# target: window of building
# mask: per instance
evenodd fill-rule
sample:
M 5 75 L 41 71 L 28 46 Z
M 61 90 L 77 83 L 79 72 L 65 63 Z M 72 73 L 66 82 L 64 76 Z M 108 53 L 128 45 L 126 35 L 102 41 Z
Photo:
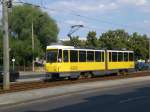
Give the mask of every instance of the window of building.
M 128 53 L 124 53 L 124 61 L 128 61 Z
M 117 52 L 112 52 L 112 62 L 117 62 Z
M 97 62 L 101 62 L 101 52 L 99 51 L 95 51 L 95 61 Z
M 78 51 L 74 50 L 70 50 L 70 62 L 78 62 Z
M 86 51 L 79 51 L 79 62 L 86 62 Z
M 87 61 L 90 62 L 94 61 L 94 51 L 87 51 Z
M 133 61 L 134 59 L 134 54 L 133 53 L 129 53 L 129 61 Z
M 123 52 L 118 52 L 118 62 L 122 62 L 123 60 Z
M 63 60 L 64 62 L 68 62 L 68 50 L 64 50 L 63 53 Z

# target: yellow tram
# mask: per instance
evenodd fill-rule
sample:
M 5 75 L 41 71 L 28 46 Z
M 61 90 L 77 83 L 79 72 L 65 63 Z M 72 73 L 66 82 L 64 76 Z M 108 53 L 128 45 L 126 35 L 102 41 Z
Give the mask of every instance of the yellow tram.
M 112 73 L 116 73 L 125 71 L 127 72 L 134 69 L 134 52 L 132 51 L 128 51 L 108 50 L 104 50 L 84 49 L 78 49 L 71 46 L 54 45 L 50 46 L 47 46 L 46 52 L 47 50 L 46 57 L 47 57 L 45 67 L 47 74 L 46 72 L 46 77 L 49 78 L 61 78 L 59 77 L 67 78 L 65 77 L 72 78 L 77 78 L 81 76 L 79 75 L 89 74 L 94 76 L 95 75 L 108 74 Z

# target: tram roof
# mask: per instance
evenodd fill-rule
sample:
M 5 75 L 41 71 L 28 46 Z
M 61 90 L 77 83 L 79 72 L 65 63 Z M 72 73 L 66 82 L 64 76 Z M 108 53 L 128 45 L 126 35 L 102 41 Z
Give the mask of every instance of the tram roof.
M 50 49 L 57 49 L 70 50 L 74 50 L 87 51 L 106 51 L 104 50 L 90 49 L 89 49 L 75 48 L 74 46 L 70 46 L 58 45 L 49 45 L 51 46 L 47 46 L 47 50 Z M 123 50 L 107 50 L 107 52 L 129 52 L 133 53 L 135 51 Z
M 92 51 L 103 51 L 105 50 L 100 50 L 92 49 L 88 49 L 76 48 L 72 46 L 68 46 L 58 45 L 50 45 L 52 46 L 47 46 L 47 49 L 57 49 L 70 50 L 76 50 L 87 51 L 85 50 Z
M 107 52 L 126 52 L 133 53 L 135 51 L 125 50 L 107 50 Z
M 74 49 L 74 47 L 73 46 L 69 46 L 57 45 L 50 45 L 52 46 L 47 46 L 47 49 Z

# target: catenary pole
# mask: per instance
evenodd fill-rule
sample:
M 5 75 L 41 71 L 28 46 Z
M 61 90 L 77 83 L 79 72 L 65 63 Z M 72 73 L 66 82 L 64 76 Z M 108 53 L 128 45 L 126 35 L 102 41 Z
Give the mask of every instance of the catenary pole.
M 34 27 L 33 18 L 32 21 L 32 69 L 33 73 L 35 70 L 34 67 L 35 69 L 34 58 Z
M 10 81 L 9 76 L 10 78 L 9 73 L 9 49 L 10 51 L 9 46 L 9 38 L 8 23 L 8 2 L 7 0 L 3 0 L 2 3 L 2 11 L 3 15 L 2 13 L 3 17 L 2 16 L 3 24 L 3 89 L 6 90 L 10 89 Z

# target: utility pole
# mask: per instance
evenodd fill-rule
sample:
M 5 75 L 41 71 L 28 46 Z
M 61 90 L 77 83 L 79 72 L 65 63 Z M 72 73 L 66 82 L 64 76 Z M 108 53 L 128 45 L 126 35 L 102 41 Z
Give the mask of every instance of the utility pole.
M 3 89 L 6 90 L 10 89 L 10 81 L 9 76 L 10 78 L 9 74 L 10 76 L 9 69 L 9 49 L 10 51 L 9 46 L 9 38 L 8 23 L 8 3 L 11 2 L 11 0 L 9 0 L 9 2 L 7 0 L 3 0 L 2 3 L 2 8 L 3 18 L 2 16 L 3 24 Z
M 33 73 L 35 70 L 34 67 L 35 69 L 34 58 L 34 27 L 33 18 L 32 21 L 32 69 Z

